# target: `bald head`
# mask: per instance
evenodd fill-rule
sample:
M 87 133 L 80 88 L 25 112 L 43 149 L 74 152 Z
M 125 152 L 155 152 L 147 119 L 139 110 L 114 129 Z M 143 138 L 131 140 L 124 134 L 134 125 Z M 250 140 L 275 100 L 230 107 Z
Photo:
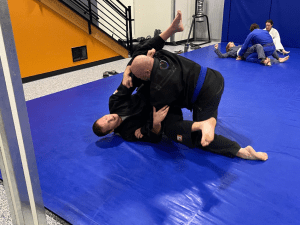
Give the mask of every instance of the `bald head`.
M 138 78 L 144 80 L 149 80 L 150 78 L 150 77 L 154 62 L 154 59 L 151 57 L 143 55 L 138 55 L 133 61 L 131 65 L 131 72 Z

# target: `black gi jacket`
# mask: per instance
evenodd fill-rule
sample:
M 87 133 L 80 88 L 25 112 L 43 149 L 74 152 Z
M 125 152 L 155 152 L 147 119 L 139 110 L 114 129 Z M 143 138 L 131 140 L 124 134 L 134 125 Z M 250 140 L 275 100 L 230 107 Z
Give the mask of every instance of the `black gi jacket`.
M 153 112 L 152 107 L 149 103 L 149 85 L 143 84 L 139 87 L 136 93 L 132 95 L 132 94 L 138 84 L 139 86 L 138 79 L 133 78 L 134 87 L 128 89 L 128 88 L 120 84 L 116 92 L 110 96 L 109 101 L 109 110 L 111 114 L 117 114 L 122 117 L 123 116 L 129 116 L 114 131 L 116 133 L 120 135 L 124 139 L 128 141 L 140 141 L 151 142 L 155 143 L 160 141 L 162 137 L 162 131 L 158 134 L 153 133 L 151 130 L 153 127 Z M 143 138 L 137 139 L 134 134 L 138 128 L 141 128 L 141 133 L 143 134 Z
M 150 101 L 151 105 L 155 106 L 157 110 L 166 105 L 193 110 L 193 105 L 191 101 L 198 79 L 201 68 L 201 66 L 193 61 L 165 50 L 162 50 L 165 42 L 160 36 L 151 39 L 146 42 L 135 51 L 131 60 L 128 64 L 129 66 L 137 55 L 146 55 L 148 51 L 153 48 L 157 51 L 154 56 L 154 63 L 150 79 L 151 82 L 150 87 Z M 208 68 L 205 80 L 198 96 L 200 98 L 203 105 L 210 101 L 220 89 L 223 83 L 212 69 Z

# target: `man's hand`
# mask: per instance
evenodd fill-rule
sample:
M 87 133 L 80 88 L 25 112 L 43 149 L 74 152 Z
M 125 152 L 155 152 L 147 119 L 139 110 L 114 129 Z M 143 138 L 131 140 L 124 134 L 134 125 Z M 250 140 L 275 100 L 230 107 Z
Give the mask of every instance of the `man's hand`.
M 153 126 L 158 124 L 162 124 L 161 123 L 165 118 L 169 110 L 169 106 L 165 105 L 167 106 L 162 107 L 159 111 L 156 111 L 156 109 L 153 105 Z
M 237 56 L 236 60 L 239 60 L 237 61 L 242 60 L 242 57 L 241 56 Z
M 157 112 L 155 107 L 153 107 L 153 125 L 152 132 L 158 134 L 161 130 L 161 123 L 165 118 L 169 110 L 169 106 L 165 105 L 167 106 L 165 106 L 158 111 Z
M 130 67 L 131 66 L 127 66 L 125 72 L 124 70 L 123 76 L 122 85 L 126 86 L 128 88 L 133 87 L 132 78 L 130 75 L 131 72 Z
M 218 44 L 215 44 L 214 47 L 216 49 L 218 49 Z
M 148 50 L 147 55 L 149 57 L 153 58 L 156 51 L 153 47 L 151 50 Z
M 143 137 L 143 134 L 141 132 L 141 128 L 140 128 L 136 130 L 135 132 L 135 136 L 138 140 L 139 139 Z

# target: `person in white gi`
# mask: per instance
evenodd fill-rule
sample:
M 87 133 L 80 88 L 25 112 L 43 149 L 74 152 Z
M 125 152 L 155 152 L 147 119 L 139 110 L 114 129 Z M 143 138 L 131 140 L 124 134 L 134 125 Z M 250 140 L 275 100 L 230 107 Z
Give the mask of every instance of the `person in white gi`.
M 273 40 L 274 44 L 276 48 L 276 51 L 278 51 L 284 54 L 288 54 L 289 52 L 290 51 L 285 51 L 285 50 L 282 44 L 281 45 L 281 41 L 279 33 L 274 27 L 273 29 L 273 21 L 270 19 L 266 21 L 266 28 L 263 30 L 267 30 L 271 36 Z

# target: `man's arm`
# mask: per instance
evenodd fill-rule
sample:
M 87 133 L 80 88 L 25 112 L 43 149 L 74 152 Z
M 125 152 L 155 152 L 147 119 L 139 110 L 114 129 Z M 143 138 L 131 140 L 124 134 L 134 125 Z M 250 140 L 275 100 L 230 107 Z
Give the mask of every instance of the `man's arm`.
M 251 42 L 253 37 L 253 33 L 251 32 L 247 37 L 244 43 L 241 48 L 241 49 L 238 54 L 238 56 L 243 56 L 246 51 L 247 50 L 249 45 Z
M 123 85 L 121 83 L 115 92 L 110 96 L 109 101 L 109 109 L 111 113 L 111 110 L 115 111 L 124 108 L 124 109 L 129 107 L 129 102 L 132 94 L 135 89 L 135 87 L 128 88 Z
M 164 107 L 157 111 L 156 110 L 154 106 L 153 109 L 153 117 L 151 112 L 150 117 L 150 118 L 144 126 L 140 128 L 135 131 L 135 136 L 142 141 L 153 142 L 158 142 L 161 140 L 162 134 L 162 123 L 166 116 L 169 110 L 169 106 L 164 106 Z
M 219 49 L 215 49 L 214 51 L 218 56 L 220 58 L 225 58 L 229 57 L 229 53 L 227 52 L 223 54 L 221 53 Z
M 215 50 L 214 51 L 218 56 L 220 58 L 225 58 L 229 57 L 229 53 L 227 52 L 224 54 L 222 54 L 218 47 L 218 44 L 215 44 L 214 46 Z

